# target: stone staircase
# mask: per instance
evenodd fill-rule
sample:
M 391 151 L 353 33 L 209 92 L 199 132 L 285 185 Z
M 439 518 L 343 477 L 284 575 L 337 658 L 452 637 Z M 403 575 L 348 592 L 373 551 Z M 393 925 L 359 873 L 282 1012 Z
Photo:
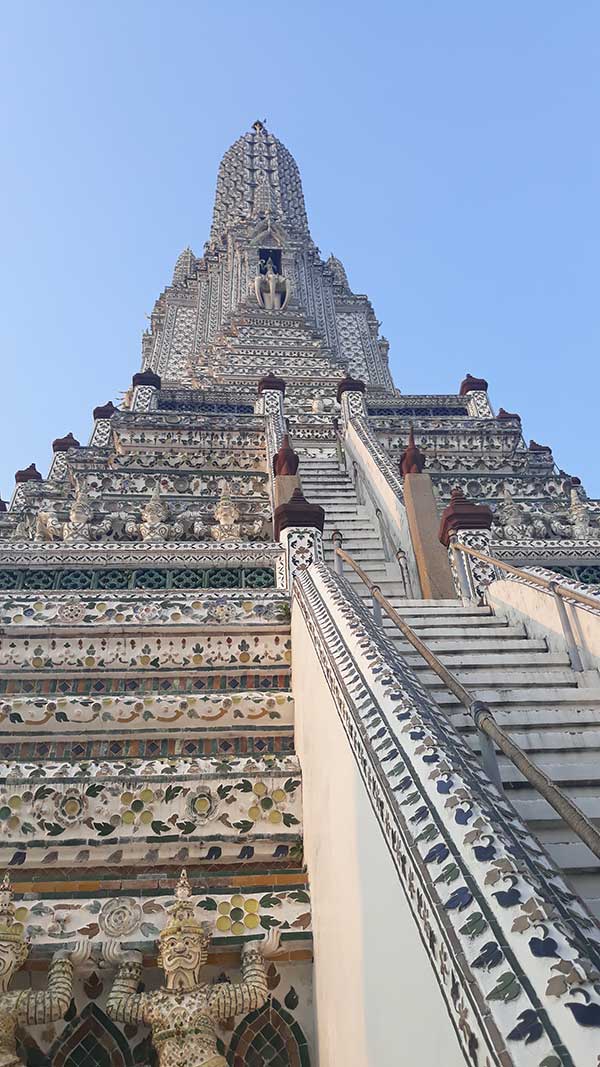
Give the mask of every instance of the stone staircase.
M 592 671 L 582 676 L 573 670 L 567 652 L 550 652 L 544 639 L 529 637 L 524 625 L 511 624 L 486 606 L 464 606 L 461 601 L 407 599 L 398 580 L 397 565 L 386 562 L 375 521 L 364 506 L 359 505 L 350 479 L 332 459 L 301 458 L 302 487 L 306 497 L 326 508 L 325 559 L 332 566 L 331 532 L 337 527 L 344 535 L 344 548 L 361 566 L 407 622 L 475 697 L 488 703 L 498 723 L 591 819 L 600 823 L 600 673 L 596 685 Z M 600 919 L 600 872 L 597 860 L 506 758 L 499 756 L 499 766 L 508 797 L 592 911 Z M 384 614 L 383 628 L 417 676 L 428 689 L 443 713 L 449 715 L 459 731 L 465 734 L 472 747 L 478 750 L 478 737 L 466 710 Z M 353 586 L 364 588 L 358 577 L 346 566 L 344 573 Z
M 387 561 L 376 519 L 365 505 L 359 503 L 355 489 L 349 474 L 342 470 L 334 455 L 315 456 L 295 443 L 295 448 L 300 456 L 300 470 L 302 490 L 308 500 L 325 508 L 325 525 L 323 534 L 325 561 L 332 567 L 334 557 L 332 539 L 333 531 L 339 531 L 343 538 L 343 547 L 378 585 L 386 596 L 404 596 L 403 578 L 397 561 Z M 362 592 L 364 586 L 357 574 L 347 569 L 348 580 Z

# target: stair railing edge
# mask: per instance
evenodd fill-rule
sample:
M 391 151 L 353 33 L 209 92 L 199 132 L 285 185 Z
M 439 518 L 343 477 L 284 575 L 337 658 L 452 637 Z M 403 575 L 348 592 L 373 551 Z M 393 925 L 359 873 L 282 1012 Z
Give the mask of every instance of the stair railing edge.
M 478 1034 L 498 1062 L 532 1063 L 522 1042 L 538 1044 L 535 1062 L 551 1065 L 545 1054 L 557 1057 L 553 1064 L 594 1063 L 588 1022 L 573 1008 L 585 1003 L 600 1028 L 600 1000 L 592 987 L 600 960 L 600 930 L 511 805 L 492 786 L 473 753 L 372 620 L 350 584 L 319 562 L 295 572 L 292 601 L 300 609 L 375 813 L 468 1059 Z M 538 952 L 538 938 L 524 936 L 542 924 L 545 944 L 552 945 L 552 955 Z M 444 944 L 452 961 L 451 978 L 442 964 Z M 584 999 L 566 1002 L 567 993 Z M 449 997 L 448 985 L 461 987 Z

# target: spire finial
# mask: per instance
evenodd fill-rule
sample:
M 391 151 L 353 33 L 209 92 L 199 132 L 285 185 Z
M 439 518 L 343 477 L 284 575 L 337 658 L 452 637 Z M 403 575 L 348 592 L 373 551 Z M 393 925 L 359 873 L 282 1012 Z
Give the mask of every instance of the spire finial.
M 175 895 L 178 900 L 188 900 L 192 894 L 191 886 L 188 878 L 186 869 L 182 868 L 179 880 L 175 890 Z
M 266 130 L 266 119 L 262 120 L 256 120 L 253 124 L 252 128 L 257 132 L 261 132 Z

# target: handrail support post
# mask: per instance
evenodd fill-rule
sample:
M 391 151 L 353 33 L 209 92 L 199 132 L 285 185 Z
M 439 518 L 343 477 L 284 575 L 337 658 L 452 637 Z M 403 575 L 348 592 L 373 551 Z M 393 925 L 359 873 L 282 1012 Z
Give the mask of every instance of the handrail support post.
M 461 546 L 455 536 L 451 539 L 451 545 L 453 552 L 461 595 L 464 602 L 469 604 L 473 599 L 473 587 L 471 579 L 471 572 L 470 561 L 461 550 Z
M 382 608 L 380 603 L 375 594 L 380 592 L 379 586 L 373 585 L 371 589 L 372 602 L 373 622 L 378 629 L 382 629 L 383 627 Z
M 343 560 L 338 551 L 342 546 L 343 537 L 339 530 L 334 530 L 331 537 L 333 545 L 334 557 L 334 570 L 337 575 L 343 576 Z
M 482 729 L 481 722 L 483 715 L 492 719 L 492 714 L 488 706 L 483 701 L 474 700 L 471 704 L 469 709 L 477 730 L 480 746 L 482 764 L 488 776 L 499 792 L 503 793 L 504 789 L 500 773 L 495 747 L 491 739 Z
M 549 587 L 555 601 L 569 655 L 570 656 L 572 669 L 577 672 L 583 672 L 584 668 L 576 641 L 571 621 L 565 604 L 563 599 L 557 590 L 557 583 L 551 580 Z

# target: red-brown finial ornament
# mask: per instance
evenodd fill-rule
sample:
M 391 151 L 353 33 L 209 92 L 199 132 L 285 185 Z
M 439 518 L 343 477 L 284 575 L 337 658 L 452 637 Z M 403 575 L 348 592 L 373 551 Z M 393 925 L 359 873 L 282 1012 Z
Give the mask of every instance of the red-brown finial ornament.
M 400 472 L 403 477 L 409 474 L 421 474 L 426 464 L 425 456 L 418 448 L 415 442 L 413 426 L 411 424 L 409 432 L 409 436 L 407 448 L 403 451 L 400 457 Z
M 81 448 L 80 443 L 73 435 L 70 431 L 65 437 L 55 439 L 52 443 L 52 449 L 54 453 L 67 451 L 71 448 Z
M 278 541 L 281 531 L 289 527 L 302 527 L 315 528 L 323 532 L 325 516 L 324 509 L 319 505 L 313 504 L 307 501 L 299 489 L 295 489 L 290 499 L 276 508 L 274 512 L 274 536 Z
M 296 474 L 299 464 L 299 456 L 290 446 L 288 434 L 284 434 L 281 445 L 278 451 L 273 458 L 273 470 L 275 475 L 282 475 L 287 476 Z
M 106 420 L 111 419 L 118 409 L 110 400 L 108 403 L 98 406 L 93 409 L 93 416 L 94 420 Z
M 467 373 L 460 385 L 459 390 L 459 396 L 464 396 L 470 392 L 475 391 L 487 391 L 488 387 L 488 383 L 485 379 L 475 377 L 468 373 Z
M 158 390 L 161 388 L 161 377 L 150 370 L 146 370 L 133 375 L 132 382 L 133 389 L 139 386 L 149 386 Z
M 269 373 L 261 378 L 258 383 L 258 393 L 260 394 L 265 391 L 278 391 L 285 395 L 286 384 L 283 379 L 275 375 L 274 371 L 272 369 Z
M 352 378 L 348 373 L 339 382 L 337 388 L 337 400 L 340 404 L 343 393 L 350 391 L 364 393 L 366 388 L 365 383 L 361 380 Z
M 15 473 L 15 482 L 18 484 L 30 481 L 42 481 L 42 475 L 38 472 L 34 463 L 32 463 L 26 468 L 19 470 Z
M 452 490 L 449 504 L 442 513 L 439 532 L 439 540 L 445 547 L 449 545 L 452 533 L 462 530 L 489 530 L 492 523 L 492 510 L 486 505 L 478 505 L 468 500 L 460 488 L 456 487 Z

